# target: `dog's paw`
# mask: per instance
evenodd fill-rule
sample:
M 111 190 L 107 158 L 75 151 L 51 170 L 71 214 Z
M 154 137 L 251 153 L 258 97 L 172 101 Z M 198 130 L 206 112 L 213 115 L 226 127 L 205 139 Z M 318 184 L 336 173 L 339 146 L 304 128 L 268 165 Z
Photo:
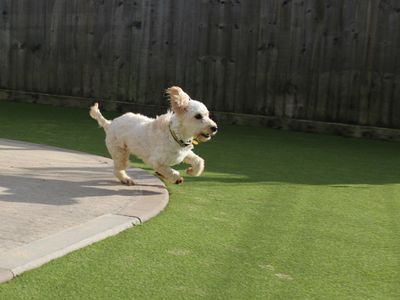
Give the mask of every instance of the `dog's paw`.
M 195 176 L 194 171 L 192 167 L 190 167 L 186 169 L 186 173 L 191 176 Z
M 122 179 L 121 182 L 122 183 L 129 186 L 135 185 L 135 182 L 129 177 Z
M 175 181 L 175 184 L 182 184 L 184 182 L 184 178 L 181 177 L 179 178 Z
M 197 169 L 199 168 L 188 167 L 190 168 L 186 169 L 186 173 L 191 176 L 200 176 L 203 170 L 203 168 Z

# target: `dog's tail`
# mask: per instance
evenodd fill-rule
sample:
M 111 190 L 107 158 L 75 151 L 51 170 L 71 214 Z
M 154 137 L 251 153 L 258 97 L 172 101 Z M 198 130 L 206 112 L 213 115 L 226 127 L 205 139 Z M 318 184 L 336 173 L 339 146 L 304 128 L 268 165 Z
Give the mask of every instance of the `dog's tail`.
M 102 127 L 106 130 L 111 123 L 112 122 L 104 118 L 100 111 L 98 107 L 98 103 L 96 103 L 92 106 L 91 106 L 89 114 L 93 119 L 97 120 L 98 123 L 100 127 Z

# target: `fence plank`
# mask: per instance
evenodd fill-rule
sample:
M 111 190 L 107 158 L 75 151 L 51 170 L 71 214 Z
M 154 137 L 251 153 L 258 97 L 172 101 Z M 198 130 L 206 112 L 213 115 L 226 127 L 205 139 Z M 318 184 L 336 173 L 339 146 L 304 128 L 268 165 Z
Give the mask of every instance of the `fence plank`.
M 10 65 L 11 43 L 10 39 L 11 29 L 11 17 L 12 19 L 11 12 L 12 14 L 11 7 L 11 0 L 0 1 L 0 71 L 0 87 L 9 87 L 10 83 L 9 84 Z

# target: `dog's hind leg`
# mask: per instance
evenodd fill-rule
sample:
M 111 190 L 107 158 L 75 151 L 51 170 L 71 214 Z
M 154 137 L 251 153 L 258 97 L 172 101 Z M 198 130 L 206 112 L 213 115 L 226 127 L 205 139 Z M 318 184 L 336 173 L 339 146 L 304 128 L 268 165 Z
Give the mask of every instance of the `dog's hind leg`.
M 157 174 L 161 175 L 164 178 L 172 183 L 179 184 L 183 183 L 184 179 L 180 176 L 179 172 L 175 170 L 168 166 L 159 166 L 155 168 L 154 168 Z
M 122 183 L 128 185 L 133 185 L 135 184 L 131 177 L 128 176 L 126 172 L 129 166 L 129 157 L 130 153 L 129 153 L 128 149 L 119 147 L 111 144 L 110 143 L 106 143 L 110 154 L 114 162 L 114 174 L 121 182 Z

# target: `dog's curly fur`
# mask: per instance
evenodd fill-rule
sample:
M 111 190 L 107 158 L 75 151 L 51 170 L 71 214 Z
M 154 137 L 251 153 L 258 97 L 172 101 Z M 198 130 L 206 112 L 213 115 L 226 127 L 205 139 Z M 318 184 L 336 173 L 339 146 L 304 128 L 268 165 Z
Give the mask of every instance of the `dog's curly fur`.
M 154 119 L 139 114 L 127 113 L 111 121 L 104 118 L 99 109 L 97 103 L 90 108 L 90 116 L 97 121 L 100 126 L 104 128 L 106 135 L 106 145 L 111 156 L 114 161 L 114 174 L 123 184 L 133 185 L 135 181 L 127 175 L 126 170 L 129 165 L 129 155 L 133 154 L 150 166 L 167 181 L 178 184 L 184 182 L 178 171 L 170 167 L 183 162 L 192 165 L 185 171 L 192 176 L 198 176 L 204 171 L 204 160 L 192 151 L 193 147 L 192 140 L 208 141 L 217 131 L 217 124 L 209 117 L 209 113 L 204 103 L 191 99 L 180 87 L 174 86 L 165 90 L 170 100 L 171 111 Z

